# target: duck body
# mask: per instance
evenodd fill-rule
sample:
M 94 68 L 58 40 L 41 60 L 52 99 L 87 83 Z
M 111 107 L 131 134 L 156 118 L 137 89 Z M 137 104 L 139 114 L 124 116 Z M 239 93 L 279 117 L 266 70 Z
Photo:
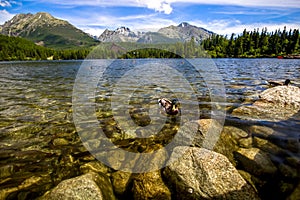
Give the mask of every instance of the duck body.
M 170 100 L 166 98 L 160 98 L 162 99 L 158 99 L 158 102 L 161 107 L 165 112 L 166 114 L 171 115 L 178 115 L 176 114 L 181 113 L 179 106 L 179 103 L 177 99 L 174 99 Z
M 272 86 L 287 86 L 291 83 L 290 79 L 286 79 L 284 82 L 274 81 L 268 81 L 268 83 Z

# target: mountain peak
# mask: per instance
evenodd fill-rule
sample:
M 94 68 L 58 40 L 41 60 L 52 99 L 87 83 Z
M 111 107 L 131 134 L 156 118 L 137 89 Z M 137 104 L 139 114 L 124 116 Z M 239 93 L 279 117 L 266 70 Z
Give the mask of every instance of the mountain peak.
M 50 14 L 46 12 L 39 12 L 34 15 L 39 18 L 45 17 L 43 18 L 54 19 L 54 17 Z
M 183 27 L 181 28 L 191 26 L 190 24 L 186 22 L 183 22 L 179 24 L 178 27 Z
M 94 40 L 88 35 L 80 30 L 76 28 L 68 22 L 54 17 L 50 14 L 46 12 L 39 12 L 35 14 L 27 13 L 29 14 L 19 14 L 15 15 L 12 19 L 8 21 L 1 27 L 0 34 L 11 36 L 23 37 L 32 41 L 38 44 L 43 44 L 49 47 L 53 46 L 55 47 L 59 46 L 62 48 L 66 48 L 74 46 L 81 46 L 93 44 Z
M 132 31 L 127 27 L 123 26 L 120 27 L 114 30 L 110 30 L 106 29 L 99 37 L 99 41 L 106 42 L 135 42 L 139 39 L 137 34 Z
M 161 28 L 158 32 L 163 35 L 181 42 L 190 41 L 193 37 L 197 43 L 201 43 L 201 41 L 209 37 L 212 33 L 212 32 L 206 30 L 200 27 L 195 26 L 190 24 L 186 22 L 182 22 L 177 26 L 171 26 L 163 28 Z

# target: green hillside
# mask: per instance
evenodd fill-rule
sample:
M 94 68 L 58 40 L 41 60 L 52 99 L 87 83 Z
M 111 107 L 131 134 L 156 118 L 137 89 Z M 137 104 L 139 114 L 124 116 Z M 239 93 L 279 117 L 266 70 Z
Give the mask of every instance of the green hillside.
M 37 28 L 29 34 L 23 33 L 19 35 L 22 37 L 28 39 L 36 43 L 40 43 L 42 40 L 42 44 L 46 47 L 48 47 L 58 49 L 68 49 L 76 47 L 85 47 L 94 46 L 100 43 L 96 41 L 81 31 L 77 29 L 76 31 L 72 25 L 68 24 L 60 24 L 62 25 L 53 26 L 49 26 L 45 25 Z
M 90 48 L 86 48 L 67 50 L 56 50 L 37 45 L 32 42 L 27 40 L 23 38 L 5 36 L 0 34 L 0 61 L 23 60 L 44 60 L 48 59 L 50 60 L 54 59 L 57 60 L 64 59 L 62 60 L 77 59 L 83 59 L 87 56 L 90 51 Z

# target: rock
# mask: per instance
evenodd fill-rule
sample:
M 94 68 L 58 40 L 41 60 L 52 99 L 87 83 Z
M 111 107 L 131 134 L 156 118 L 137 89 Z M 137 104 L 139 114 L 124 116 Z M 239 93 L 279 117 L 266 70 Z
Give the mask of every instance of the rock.
M 197 121 L 189 121 L 191 122 L 186 122 L 181 126 L 179 127 L 178 132 L 176 131 L 177 132 L 175 137 L 170 141 L 170 139 L 166 140 L 168 142 L 166 143 L 172 142 L 174 147 L 177 146 L 191 146 L 189 145 L 196 146 L 202 146 L 205 138 L 205 135 L 203 135 L 207 133 L 202 134 L 199 130 L 199 125 Z
M 109 166 L 114 169 L 123 171 L 130 172 L 133 170 L 138 158 L 140 154 L 129 152 L 125 150 L 121 149 L 117 149 L 107 152 L 103 152 L 106 153 L 102 156 L 106 157 L 106 161 L 108 165 Z
M 22 181 L 18 186 L 0 189 L 0 199 L 7 199 L 8 196 L 9 198 L 10 199 L 26 199 L 33 198 L 39 196 L 38 193 L 48 188 L 48 190 L 51 183 L 51 177 L 48 175 L 43 175 L 35 176 L 31 176 Z
M 238 150 L 241 147 L 251 147 L 252 145 L 252 138 L 248 136 L 248 133 L 241 129 L 231 126 L 224 126 L 219 138 L 219 139 L 214 148 L 214 152 L 215 151 L 226 156 L 235 167 L 236 163 L 233 152 Z
M 169 181 L 170 187 L 173 191 L 176 199 L 259 199 L 253 188 L 244 180 L 235 168 L 226 157 L 220 154 L 203 148 L 189 147 L 176 147 L 174 150 L 164 172 L 165 179 Z M 177 155 L 182 152 L 186 152 L 179 159 Z
M 256 186 L 256 182 L 254 180 L 253 182 L 253 178 L 250 173 L 247 172 L 242 170 L 238 170 L 238 171 L 243 178 L 254 188 L 257 193 L 258 191 Z
M 142 108 L 133 108 L 129 110 L 129 115 L 130 113 L 131 118 L 134 122 L 136 124 L 143 127 L 149 125 L 151 122 L 151 117 L 150 119 L 149 114 L 146 109 Z
M 132 190 L 134 199 L 145 200 L 149 199 L 164 200 L 171 200 L 171 193 L 168 188 L 164 183 L 162 179 L 160 171 L 154 171 L 156 172 L 143 173 L 137 174 L 133 176 L 133 186 Z
M 300 169 L 300 158 L 294 155 L 291 155 L 287 157 L 286 160 L 288 164 L 298 169 Z
M 120 170 L 123 164 L 124 162 L 125 164 L 126 155 L 126 151 L 125 151 L 122 149 L 115 149 L 117 150 L 107 152 L 107 161 L 110 165 L 112 167 L 116 170 Z
M 105 174 L 109 173 L 110 169 L 110 168 L 103 164 L 102 162 L 98 161 L 93 161 L 88 163 L 87 163 L 81 166 L 80 167 L 80 171 L 84 174 L 91 172 L 101 173 Z
M 79 199 L 77 200 L 84 199 L 93 199 L 114 200 L 115 198 L 109 178 L 103 174 L 98 174 L 94 172 L 89 172 L 91 173 L 86 174 L 70 179 L 65 180 L 60 183 L 54 188 L 48 192 L 43 195 L 40 199 L 44 200 L 75 199 Z
M 299 88 L 295 86 L 277 86 L 279 87 L 274 87 L 266 90 L 262 92 L 259 96 L 260 96 L 261 101 L 265 101 L 274 103 L 283 107 L 287 106 L 291 106 L 295 108 L 300 108 L 300 88 Z
M 254 137 L 253 140 L 253 147 L 255 147 L 262 150 L 263 151 L 269 153 L 273 155 L 276 155 L 282 153 L 286 153 L 285 150 L 284 150 L 280 148 L 276 145 L 265 139 L 262 139 L 258 137 Z
M 245 170 L 251 174 L 258 176 L 267 175 L 272 175 L 276 173 L 277 169 L 270 159 L 268 155 L 264 152 L 261 150 L 257 148 L 252 148 L 248 149 L 244 148 L 240 148 L 236 153 L 235 151 L 235 157 L 238 161 L 238 162 Z
M 262 126 L 254 125 L 250 127 L 250 131 L 263 138 L 267 138 L 272 135 L 274 134 L 274 130 L 272 128 L 264 126 Z
M 279 167 L 278 165 L 279 170 L 284 177 L 289 177 L 287 178 L 295 179 L 300 178 L 300 174 L 299 174 L 297 169 L 291 167 L 283 163 L 281 163 L 280 165 L 279 163 Z
M 219 124 L 217 120 L 211 119 L 201 119 L 196 121 L 186 122 L 181 128 L 180 126 L 180 131 L 183 131 L 182 138 L 179 138 L 180 142 L 177 142 L 177 146 L 187 146 L 200 147 L 204 147 L 210 149 L 212 149 L 216 143 L 219 138 L 222 128 L 221 124 Z
M 139 154 L 139 158 L 136 163 L 132 172 L 136 173 L 147 172 L 151 172 L 159 170 L 165 167 L 166 162 L 168 159 L 168 153 L 166 150 L 166 148 L 163 148 L 163 146 L 159 144 L 157 144 L 149 147 L 145 153 L 141 154 Z
M 198 119 L 199 128 L 200 132 L 203 137 L 203 140 L 201 145 L 197 145 L 197 146 L 209 149 L 213 149 L 217 142 L 219 138 L 223 127 L 217 120 L 211 119 L 200 119 L 199 121 Z M 195 141 L 197 142 L 197 136 L 196 134 Z M 201 140 L 198 139 L 200 142 Z
M 67 140 L 64 138 L 57 138 L 53 140 L 53 145 L 56 146 L 64 146 L 69 144 L 68 140 Z
M 206 148 L 213 148 L 219 137 L 222 127 L 216 120 L 212 119 L 199 119 L 201 120 L 193 121 L 189 121 L 184 123 L 182 127 L 181 125 L 178 132 L 180 135 L 180 137 L 176 137 L 172 140 L 176 145 L 174 146 L 186 146 L 201 147 L 206 146 Z
M 287 199 L 288 200 L 299 200 L 300 194 L 300 181 L 299 184 L 297 186 Z
M 131 182 L 131 176 L 132 174 L 128 172 L 119 171 L 115 171 L 117 172 L 112 173 L 111 178 L 114 191 L 116 194 L 116 195 L 120 196 L 127 195 L 125 194 L 130 191 L 127 190 Z
M 0 168 L 0 177 L 1 179 L 7 177 L 11 176 L 14 172 L 14 166 L 12 165 L 5 165 L 1 167 Z
M 233 116 L 249 119 L 261 119 L 271 121 L 277 121 L 286 120 L 290 118 L 300 110 L 300 88 L 293 86 L 278 86 L 276 87 L 270 88 L 266 90 L 259 95 L 260 98 L 251 105 L 244 105 L 236 109 L 232 112 Z

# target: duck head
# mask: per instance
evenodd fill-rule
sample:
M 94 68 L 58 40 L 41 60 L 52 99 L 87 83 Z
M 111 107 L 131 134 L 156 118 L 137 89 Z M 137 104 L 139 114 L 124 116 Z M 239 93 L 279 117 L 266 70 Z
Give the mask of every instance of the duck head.
M 290 79 L 286 79 L 283 85 L 284 85 L 288 86 L 291 82 Z

